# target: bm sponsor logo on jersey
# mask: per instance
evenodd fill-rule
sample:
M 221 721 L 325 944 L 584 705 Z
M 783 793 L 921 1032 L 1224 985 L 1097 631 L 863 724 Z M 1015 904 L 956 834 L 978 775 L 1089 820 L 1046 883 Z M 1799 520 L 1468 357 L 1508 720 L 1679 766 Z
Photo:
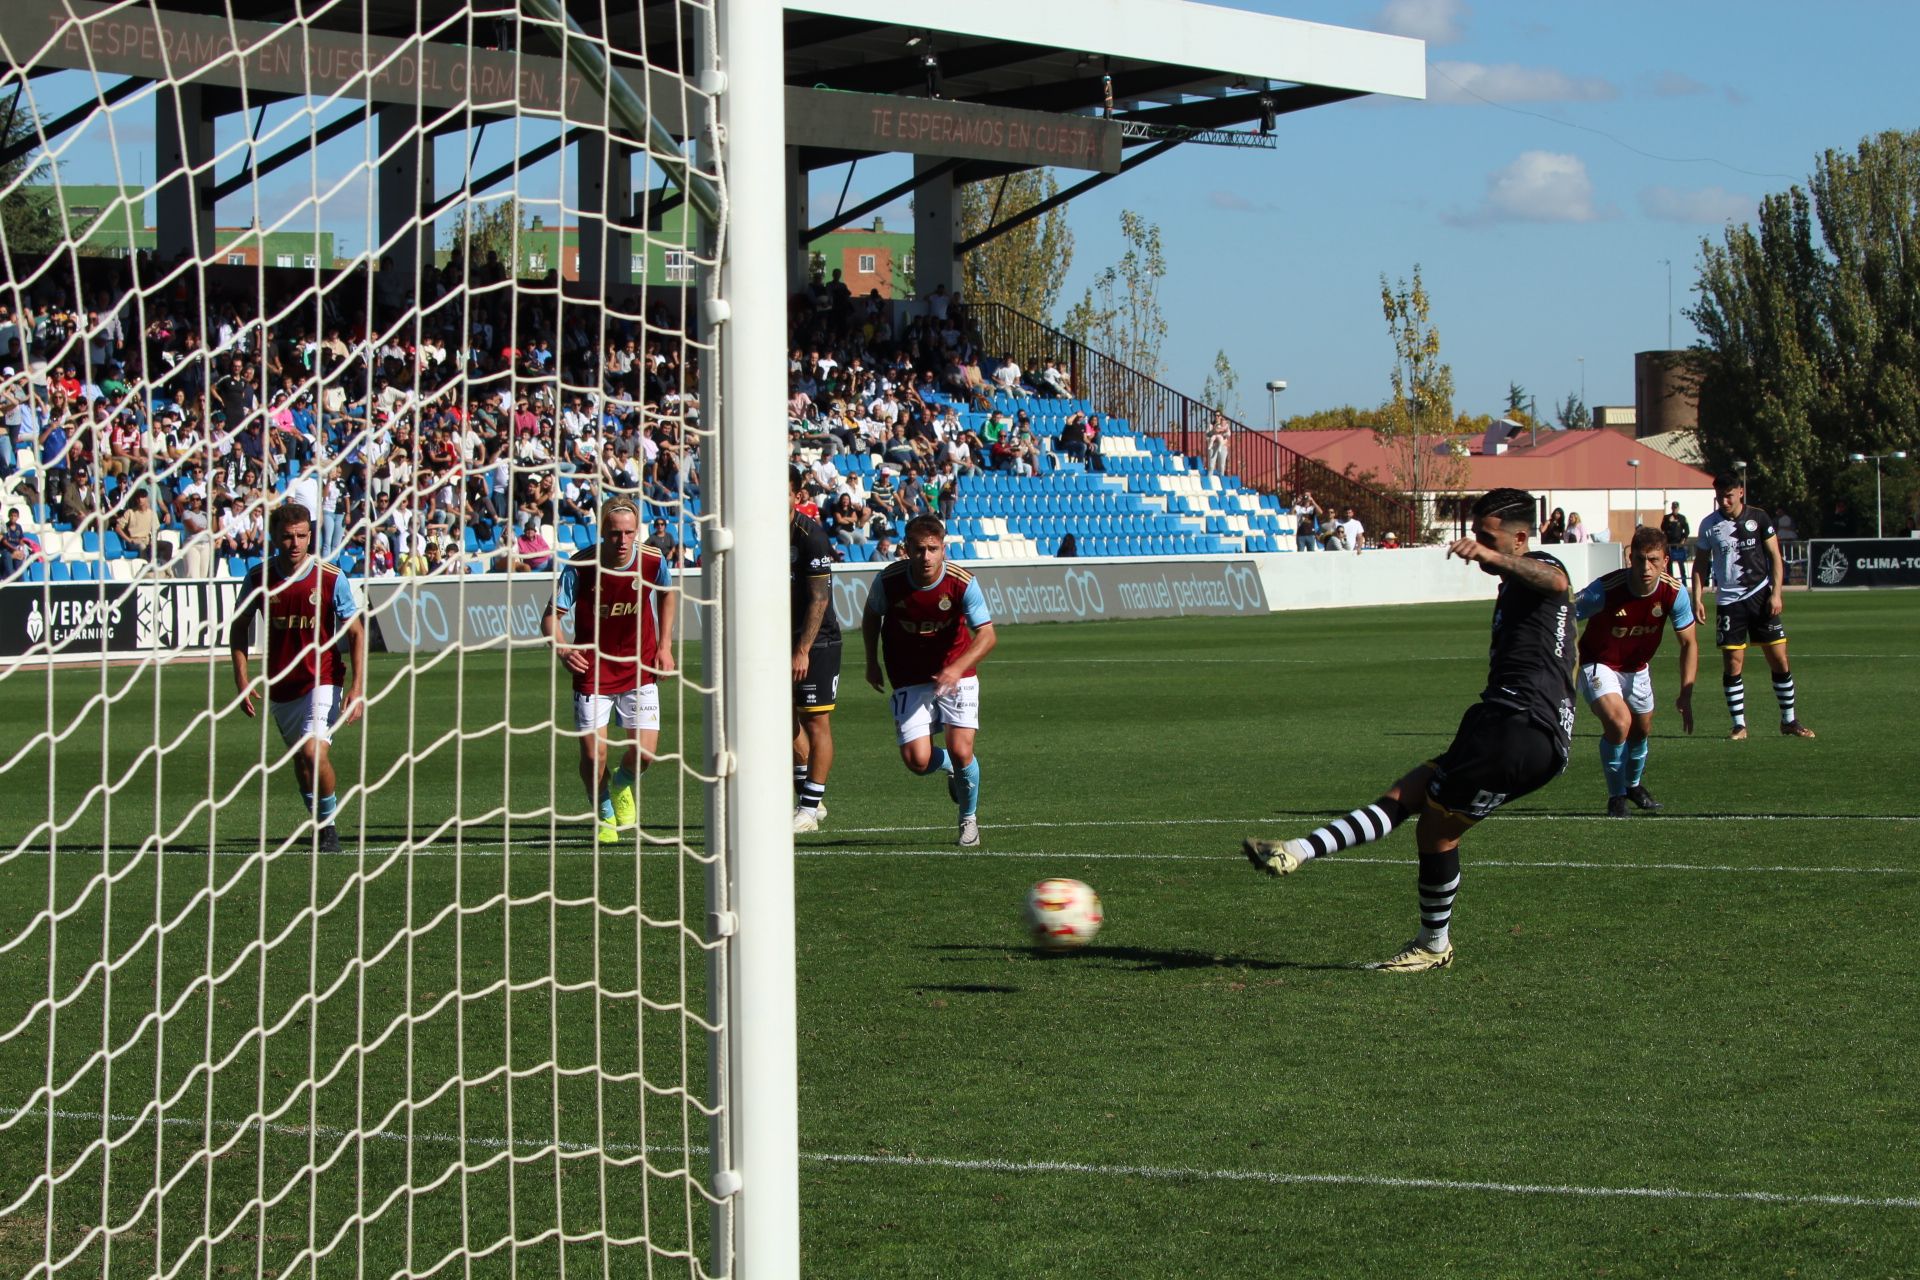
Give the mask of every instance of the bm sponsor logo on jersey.
M 1611 635 L 1616 638 L 1622 638 L 1642 636 L 1661 632 L 1662 628 L 1658 623 L 1651 625 L 1636 625 L 1629 627 L 1618 626 L 1611 628 Z

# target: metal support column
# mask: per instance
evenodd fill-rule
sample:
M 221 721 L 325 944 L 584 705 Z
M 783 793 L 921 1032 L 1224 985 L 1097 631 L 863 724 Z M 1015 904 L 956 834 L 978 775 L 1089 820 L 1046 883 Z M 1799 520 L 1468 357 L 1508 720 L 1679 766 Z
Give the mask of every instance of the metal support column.
M 207 261 L 215 251 L 214 189 L 214 122 L 204 105 L 204 91 L 200 86 L 191 84 L 163 89 L 155 95 L 157 255 L 161 263 L 170 263 L 184 255 Z

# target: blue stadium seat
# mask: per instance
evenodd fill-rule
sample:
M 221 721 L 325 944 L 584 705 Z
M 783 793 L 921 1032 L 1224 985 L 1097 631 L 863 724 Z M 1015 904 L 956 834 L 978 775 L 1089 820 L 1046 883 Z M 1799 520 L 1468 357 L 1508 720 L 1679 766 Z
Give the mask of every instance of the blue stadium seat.
M 69 563 L 63 560 L 55 560 L 48 562 L 46 568 L 47 572 L 45 580 L 56 582 L 65 582 L 71 580 L 72 569 Z

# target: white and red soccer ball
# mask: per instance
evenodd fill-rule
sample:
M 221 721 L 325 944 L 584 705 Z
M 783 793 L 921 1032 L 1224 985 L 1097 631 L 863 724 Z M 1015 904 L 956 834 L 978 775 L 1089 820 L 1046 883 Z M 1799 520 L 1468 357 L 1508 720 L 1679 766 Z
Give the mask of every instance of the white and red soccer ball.
M 1065 878 L 1049 878 L 1036 883 L 1029 892 L 1027 902 L 1027 917 L 1036 945 L 1047 951 L 1067 951 L 1084 947 L 1095 937 L 1101 926 L 1103 917 L 1100 899 L 1092 887 L 1078 880 Z

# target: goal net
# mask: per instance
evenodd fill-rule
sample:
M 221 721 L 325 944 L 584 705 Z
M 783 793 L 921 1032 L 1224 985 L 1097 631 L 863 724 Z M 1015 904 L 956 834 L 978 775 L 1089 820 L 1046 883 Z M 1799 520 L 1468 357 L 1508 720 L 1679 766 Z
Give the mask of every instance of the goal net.
M 764 0 L 659 0 L 620 6 L 564 0 L 309 0 L 282 6 L 59 0 L 0 8 L 0 501 L 10 511 L 0 601 L 0 1153 L 0 1275 L 773 1275 L 796 1267 L 791 890 L 783 641 L 738 620 L 742 604 L 777 600 L 780 456 L 740 447 L 736 427 L 780 411 L 780 10 Z

